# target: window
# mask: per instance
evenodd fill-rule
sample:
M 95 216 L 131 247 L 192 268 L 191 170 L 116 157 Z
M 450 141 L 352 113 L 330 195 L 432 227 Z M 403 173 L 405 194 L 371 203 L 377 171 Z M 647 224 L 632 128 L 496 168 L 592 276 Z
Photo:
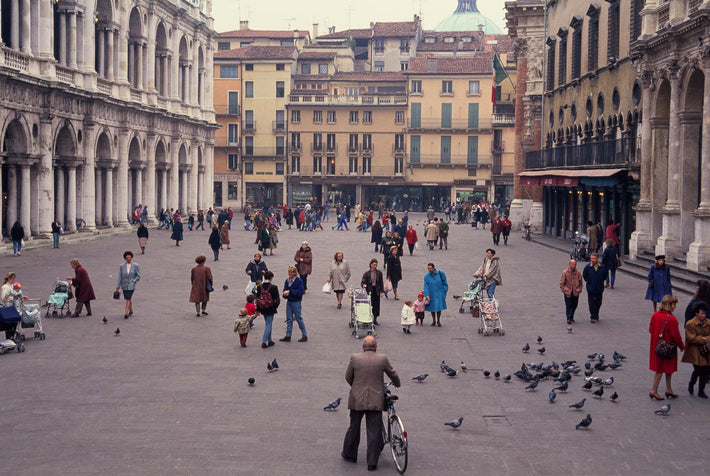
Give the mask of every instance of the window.
M 244 174 L 246 175 L 250 175 L 254 174 L 254 166 L 253 162 L 244 162 Z
M 231 170 L 237 170 L 239 169 L 239 165 L 238 154 L 228 154 L 228 169 Z
M 292 110 L 291 113 L 291 122 L 294 124 L 299 124 L 301 120 L 301 111 L 299 110 Z
M 619 19 L 620 9 L 620 4 L 619 0 L 612 0 L 608 8 L 608 29 L 607 58 L 618 58 L 619 54 L 619 37 L 620 23 Z
M 358 150 L 358 134 L 350 134 L 349 137 L 349 152 L 357 152 Z
M 478 129 L 479 125 L 479 103 L 469 103 L 468 108 L 468 129 Z
M 285 71 L 285 65 L 283 64 L 276 64 L 276 71 Z
M 313 135 L 313 150 L 319 151 L 322 150 L 322 136 L 320 133 L 316 133 L 314 134 Z
M 550 36 L 547 41 L 548 48 L 547 55 L 547 60 L 546 83 L 547 91 L 550 91 L 554 89 L 555 55 L 555 50 L 556 42 L 554 37 Z
M 403 71 L 407 71 L 408 69 L 408 62 L 405 61 L 400 63 L 400 70 Z
M 452 80 L 443 80 L 442 82 L 441 93 L 444 94 L 453 94 Z
M 424 42 L 428 44 L 431 44 L 436 43 L 436 37 L 425 37 Z
M 350 116 L 349 123 L 352 124 L 357 124 L 359 121 L 359 115 L 358 111 L 350 111 Z
M 363 118 L 362 123 L 365 124 L 372 124 L 372 111 L 363 111 Z
M 575 29 L 572 38 L 571 74 L 571 78 L 575 79 L 580 77 L 581 67 L 581 52 L 582 34 L 583 18 L 580 16 L 574 16 L 570 26 Z
M 285 121 L 286 111 L 282 110 L 277 110 L 276 113 L 275 129 L 282 130 L 286 128 Z
M 410 162 L 414 164 L 420 163 L 420 146 L 421 136 L 415 135 L 410 136 Z
M 455 42 L 455 38 L 451 36 L 448 36 L 444 38 L 444 43 L 453 43 Z
M 631 13 L 630 17 L 632 20 L 630 31 L 630 41 L 633 42 L 637 40 L 641 33 L 641 26 L 642 18 L 640 14 L 644 7 L 644 0 L 631 0 Z
M 332 110 L 331 111 L 327 111 L 327 123 L 332 124 L 336 123 L 336 111 Z
M 351 156 L 349 159 L 349 173 L 352 174 L 357 174 L 358 170 L 358 157 L 356 156 Z
M 441 103 L 441 128 L 446 129 L 450 129 L 452 126 L 452 103 Z
M 451 136 L 441 136 L 441 153 L 440 160 L 441 164 L 451 164 Z
M 362 143 L 362 147 L 364 151 L 368 151 L 371 152 L 372 150 L 372 135 L 370 134 L 363 134 Z
M 254 111 L 252 110 L 245 110 L 244 119 L 245 124 L 244 125 L 244 129 L 253 131 L 255 130 Z
M 276 162 L 275 167 L 275 174 L 278 175 L 284 175 L 285 173 L 285 163 L 281 162 Z
M 277 136 L 275 139 L 276 152 L 276 156 L 279 157 L 283 157 L 285 154 L 285 137 L 283 136 Z
M 239 125 L 237 124 L 229 124 L 228 127 L 228 144 L 231 145 L 237 145 L 239 140 Z
M 326 147 L 328 152 L 335 152 L 336 150 L 336 135 L 334 134 L 327 134 L 327 142 Z
M 284 98 L 285 96 L 285 86 L 283 81 L 277 81 L 276 84 L 276 97 L 279 98 Z
M 291 148 L 296 150 L 300 150 L 301 146 L 300 135 L 300 133 L 291 133 Z
M 384 39 L 375 39 L 374 44 L 374 49 L 375 53 L 384 53 L 385 41 Z
M 239 93 L 236 91 L 228 91 L 228 115 L 239 115 L 239 106 L 238 101 Z
M 230 50 L 230 42 L 218 42 L 218 51 L 221 51 Z
M 228 197 L 227 195 L 228 200 L 237 200 L 238 198 L 238 183 L 236 182 L 228 182 Z
M 253 81 L 247 81 L 245 84 L 245 97 L 248 98 L 253 98 L 254 96 L 254 85 Z
M 328 65 L 327 63 L 325 64 L 319 64 L 318 68 L 319 72 L 319 74 L 328 74 Z
M 403 39 L 400 39 L 400 51 L 405 53 L 409 52 L 410 49 L 409 44 L 409 39 L 405 38 L 401 38 Z
M 349 87 L 345 89 L 345 92 L 346 96 L 357 97 L 359 94 L 359 88 L 355 87 Z M 334 90 L 334 95 L 337 95 L 337 89 Z
M 371 173 L 371 157 L 363 157 L 362 160 L 362 173 L 366 175 L 372 174 Z
M 558 85 L 562 85 L 566 83 L 566 75 L 567 47 L 567 43 L 568 27 L 561 27 L 558 31 L 557 35 L 560 39 L 559 44 L 559 56 L 558 79 Z
M 411 103 L 410 116 L 411 128 L 421 128 L 421 103 Z
M 322 117 L 322 111 L 318 110 L 314 110 L 316 111 L 313 111 L 313 123 L 316 124 L 321 124 L 323 120 Z
M 320 175 L 322 172 L 322 158 L 319 156 L 315 157 L 313 157 L 313 173 L 316 174 Z
M 420 80 L 412 80 L 411 83 L 411 93 L 416 94 L 421 94 L 422 92 L 422 81 Z
M 254 147 L 253 143 L 254 139 L 252 136 L 245 137 L 244 151 L 244 155 L 249 156 L 253 156 L 254 154 Z
M 591 4 L 587 12 L 587 16 L 589 16 L 588 43 L 588 71 L 595 71 L 598 66 L 598 46 L 599 24 L 599 14 L 601 7 L 597 6 L 599 5 Z
M 311 64 L 309 63 L 305 63 L 301 64 L 301 74 L 308 75 L 312 74 L 311 73 Z
M 220 78 L 226 79 L 225 78 L 235 79 L 239 77 L 238 74 L 238 66 L 220 66 Z
M 398 156 L 394 158 L 394 174 L 397 175 L 402 175 L 403 173 L 404 157 L 402 156 Z
M 478 165 L 478 136 L 469 136 L 468 139 L 467 162 L 467 164 L 472 165 Z
M 282 39 L 280 42 L 280 46 L 293 46 L 294 44 L 294 43 L 293 39 Z
M 395 147 L 395 151 L 400 152 L 404 150 L 404 134 L 395 134 L 395 142 L 394 140 Z
M 254 71 L 254 64 L 245 64 L 244 66 L 246 71 Z
M 240 47 L 246 47 L 251 45 L 251 42 L 247 41 L 241 41 L 240 43 Z
M 384 71 L 385 63 L 384 61 L 375 61 L 374 71 L 380 72 Z
M 292 156 L 291 161 L 291 172 L 294 174 L 300 174 L 300 156 Z
M 469 81 L 468 84 L 468 95 L 480 95 L 480 82 L 476 80 L 477 81 Z
M 403 111 L 396 111 L 395 114 L 395 124 L 404 124 L 405 122 L 405 112 Z

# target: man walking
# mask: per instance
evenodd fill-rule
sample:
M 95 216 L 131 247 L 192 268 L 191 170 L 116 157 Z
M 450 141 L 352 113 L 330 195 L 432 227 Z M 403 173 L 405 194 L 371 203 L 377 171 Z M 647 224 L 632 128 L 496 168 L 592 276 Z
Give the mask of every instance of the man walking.
M 448 240 L 449 224 L 444 220 L 439 220 L 439 227 L 438 231 L 439 235 L 439 249 L 442 250 L 442 244 L 447 251 L 448 249 Z
M 344 378 L 351 387 L 348 404 L 350 412 L 350 425 L 345 436 L 341 456 L 345 460 L 356 464 L 359 442 L 362 417 L 366 416 L 367 440 L 367 455 L 368 471 L 376 470 L 380 454 L 384 446 L 382 413 L 384 409 L 384 374 L 386 373 L 396 387 L 400 387 L 401 383 L 398 375 L 391 365 L 386 355 L 376 353 L 377 347 L 377 342 L 374 336 L 370 335 L 364 338 L 362 346 L 363 352 L 352 355 Z
M 284 285 L 283 296 L 287 301 L 286 311 L 287 323 L 287 327 L 286 336 L 279 341 L 284 342 L 290 342 L 292 333 L 293 321 L 295 319 L 301 331 L 302 337 L 297 342 L 307 342 L 308 338 L 304 322 L 301 313 L 301 303 L 304 292 L 304 287 L 303 282 L 297 274 L 297 270 L 295 266 L 288 267 L 288 277 L 285 281 Z
M 562 274 L 560 280 L 560 289 L 564 295 L 564 299 L 565 303 L 567 324 L 570 324 L 574 322 L 574 314 L 578 305 L 579 295 L 581 294 L 583 286 L 581 273 L 576 270 L 577 261 L 571 258 L 568 268 L 562 271 Z
M 604 288 L 604 282 L 607 275 L 607 268 L 599 262 L 597 253 L 591 253 L 590 262 L 585 268 L 583 272 L 583 277 L 586 282 L 586 287 L 588 295 L 588 303 L 590 314 L 590 323 L 596 323 L 599 319 L 599 311 L 602 304 L 602 299 Z

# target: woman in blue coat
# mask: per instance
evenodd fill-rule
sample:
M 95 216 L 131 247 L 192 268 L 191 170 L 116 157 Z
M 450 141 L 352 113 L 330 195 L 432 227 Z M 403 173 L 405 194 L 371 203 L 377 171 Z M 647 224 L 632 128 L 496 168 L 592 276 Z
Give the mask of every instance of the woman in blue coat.
M 176 246 L 179 246 L 179 242 L 183 240 L 183 225 L 181 221 L 177 219 L 173 225 L 171 240 L 176 240 Z
M 651 300 L 653 303 L 654 312 L 656 311 L 658 303 L 662 302 L 664 295 L 672 295 L 672 291 L 670 274 L 670 270 L 665 264 L 665 255 L 659 255 L 655 257 L 656 261 L 655 264 L 650 267 L 648 275 L 648 289 L 645 298 L 647 300 Z
M 448 285 L 445 274 L 441 271 L 436 269 L 432 262 L 427 265 L 428 272 L 424 277 L 424 282 L 423 293 L 427 304 L 425 310 L 431 313 L 433 321 L 431 325 L 441 327 L 440 319 L 442 310 L 446 309 L 446 296 L 448 289 Z

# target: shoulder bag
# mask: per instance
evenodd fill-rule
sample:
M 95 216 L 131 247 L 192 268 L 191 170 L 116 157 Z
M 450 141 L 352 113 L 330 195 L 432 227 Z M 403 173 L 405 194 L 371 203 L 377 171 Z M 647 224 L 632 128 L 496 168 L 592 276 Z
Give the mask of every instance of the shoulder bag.
M 667 315 L 662 331 L 659 335 L 659 339 L 656 346 L 655 350 L 655 354 L 660 358 L 665 359 L 672 359 L 677 355 L 676 344 L 665 340 L 664 341 L 663 337 L 668 320 L 670 316 L 670 311 Z
M 206 292 L 209 293 L 213 292 L 214 290 L 212 282 L 209 280 L 207 280 L 206 283 Z

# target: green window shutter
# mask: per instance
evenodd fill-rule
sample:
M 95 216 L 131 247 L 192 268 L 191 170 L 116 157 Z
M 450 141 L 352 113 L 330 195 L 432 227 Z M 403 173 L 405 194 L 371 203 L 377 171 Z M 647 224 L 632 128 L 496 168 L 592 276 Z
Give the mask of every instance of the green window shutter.
M 468 111 L 468 129 L 478 129 L 479 125 L 479 103 L 470 103 Z
M 451 136 L 441 136 L 441 164 L 451 164 Z
M 441 128 L 447 129 L 451 128 L 452 124 L 452 103 L 441 103 Z
M 467 164 L 478 165 L 478 136 L 469 136 L 468 141 Z
M 410 136 L 410 162 L 416 164 L 420 163 L 420 136 Z
M 417 129 L 421 127 L 421 103 L 411 103 L 411 128 Z

